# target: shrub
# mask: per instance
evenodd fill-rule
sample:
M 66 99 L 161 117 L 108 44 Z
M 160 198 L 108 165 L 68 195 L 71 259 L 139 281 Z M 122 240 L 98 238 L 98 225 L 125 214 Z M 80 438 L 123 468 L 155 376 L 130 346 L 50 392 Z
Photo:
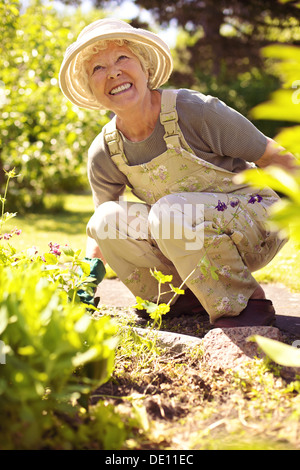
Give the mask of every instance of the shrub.
M 3 348 L 1 353 L 5 363 L 1 365 L 0 393 L 1 407 L 1 423 L 0 440 L 2 449 L 23 448 L 27 449 L 40 448 L 49 433 L 56 435 L 56 439 L 60 446 L 66 445 L 69 435 L 67 422 L 77 414 L 81 406 L 86 406 L 88 396 L 94 387 L 107 380 L 112 372 L 116 342 L 116 327 L 107 316 L 96 320 L 87 312 L 83 304 L 71 304 L 66 295 L 57 285 L 41 275 L 40 263 L 34 262 L 17 266 L 0 266 L 0 331 Z
M 118 341 L 116 324 L 107 316 L 97 317 L 91 314 L 92 305 L 80 302 L 79 292 L 89 293 L 93 285 L 89 264 L 79 258 L 79 252 L 50 242 L 50 252 L 40 256 L 34 247 L 18 253 L 11 242 L 12 237 L 20 234 L 18 229 L 4 234 L 4 224 L 17 214 L 4 211 L 9 180 L 16 177 L 15 170 L 6 173 L 7 179 L 4 194 L 0 201 L 2 207 L 0 221 L 0 364 L 1 371 L 0 390 L 1 427 L 0 432 L 0 448 L 5 449 L 64 449 L 88 447 L 96 439 L 98 448 L 121 445 L 127 432 L 121 416 L 114 410 L 106 408 L 103 404 L 89 412 L 89 396 L 94 389 L 109 379 L 114 367 L 114 353 Z M 60 256 L 63 252 L 68 261 L 64 263 Z M 109 421 L 110 426 L 100 425 Z

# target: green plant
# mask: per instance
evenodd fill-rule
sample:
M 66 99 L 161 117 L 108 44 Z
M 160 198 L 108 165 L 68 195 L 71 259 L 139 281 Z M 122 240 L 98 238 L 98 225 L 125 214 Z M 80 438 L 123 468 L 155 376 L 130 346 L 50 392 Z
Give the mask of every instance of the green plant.
M 117 324 L 108 317 L 91 315 L 91 305 L 80 302 L 80 292 L 88 293 L 94 286 L 89 263 L 79 258 L 80 250 L 75 251 L 69 247 L 49 242 L 50 252 L 40 256 L 34 246 L 18 253 L 10 240 L 19 230 L 3 233 L 5 223 L 17 214 L 5 212 L 5 207 L 9 180 L 17 175 L 13 171 L 6 173 L 7 179 L 4 195 L 1 199 L 0 240 L 0 364 L 1 369 L 0 390 L 1 423 L 0 434 L 0 448 L 5 449 L 73 449 L 93 447 L 96 441 L 97 448 L 120 448 L 132 428 L 139 425 L 139 417 L 124 419 L 118 411 L 100 403 L 95 410 L 89 403 L 89 397 L 93 390 L 109 379 L 114 368 L 115 350 L 119 340 Z
M 274 205 L 270 214 L 270 222 L 275 229 L 284 231 L 284 236 L 288 235 L 299 247 L 300 239 L 300 167 L 291 173 L 281 168 L 273 166 L 265 169 L 248 170 L 240 176 L 240 180 L 258 188 L 268 186 L 283 194 L 282 199 Z M 284 82 L 283 87 L 272 95 L 271 100 L 256 107 L 253 112 L 256 117 L 264 119 L 275 119 L 284 118 L 293 122 L 300 122 L 299 107 L 300 102 L 297 97 L 300 93 L 294 88 L 300 85 L 298 80 L 300 69 L 299 64 L 300 48 L 288 46 L 270 46 L 264 49 L 264 54 L 276 60 L 275 67 L 276 73 L 280 75 Z M 272 360 L 282 365 L 294 367 L 300 367 L 300 355 L 297 349 L 279 342 L 256 335 L 252 338 Z M 295 126 L 281 131 L 275 140 L 296 156 L 300 162 L 299 131 L 299 126 Z
M 300 350 L 295 347 L 285 344 L 279 341 L 273 340 L 269 338 L 263 337 L 259 335 L 255 335 L 248 340 L 256 342 L 261 349 L 266 353 L 269 358 L 280 365 L 290 367 L 300 367 Z
M 86 312 L 84 304 L 70 304 L 66 293 L 59 289 L 58 282 L 51 282 L 42 274 L 40 262 L 24 261 L 16 266 L 0 266 L 0 328 L 1 340 L 4 344 L 5 362 L 2 366 L 0 393 L 1 399 L 2 430 L 0 440 L 2 448 L 38 448 L 43 445 L 43 439 L 48 432 L 58 432 L 56 420 L 61 423 L 78 413 L 78 407 L 71 405 L 75 402 L 86 406 L 89 393 L 98 385 L 108 379 L 113 368 L 114 349 L 117 343 L 116 327 L 109 318 L 105 317 L 96 320 Z

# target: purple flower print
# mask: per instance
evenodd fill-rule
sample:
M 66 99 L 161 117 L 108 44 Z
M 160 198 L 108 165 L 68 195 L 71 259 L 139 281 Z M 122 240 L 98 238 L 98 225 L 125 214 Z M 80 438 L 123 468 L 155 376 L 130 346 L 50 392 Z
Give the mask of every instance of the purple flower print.
M 218 202 L 218 203 L 216 207 L 214 208 L 218 210 L 218 211 L 222 211 L 222 212 L 227 209 L 227 205 L 223 202 L 222 203 L 219 199 Z
M 256 202 L 260 203 L 262 200 L 263 199 L 261 195 L 257 194 L 252 196 L 251 197 L 248 202 L 248 204 L 254 204 Z

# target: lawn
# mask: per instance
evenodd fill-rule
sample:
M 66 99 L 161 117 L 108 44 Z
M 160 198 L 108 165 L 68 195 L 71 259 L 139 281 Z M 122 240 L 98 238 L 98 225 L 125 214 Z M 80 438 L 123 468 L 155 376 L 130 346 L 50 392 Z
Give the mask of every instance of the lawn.
M 40 253 L 49 251 L 48 242 L 58 243 L 63 245 L 68 244 L 75 250 L 82 249 L 82 256 L 85 256 L 86 235 L 86 226 L 90 217 L 93 212 L 93 204 L 91 195 L 65 195 L 65 210 L 57 213 L 52 212 L 40 214 L 28 214 L 24 216 L 18 216 L 10 221 L 6 226 L 6 230 L 16 227 L 22 230 L 22 235 L 14 237 L 14 246 L 19 250 L 24 250 L 33 246 L 37 247 Z M 260 283 L 272 283 L 270 282 L 282 283 L 294 291 L 300 291 L 300 253 L 296 246 L 289 241 L 269 265 L 253 274 Z M 109 267 L 106 275 L 113 278 L 114 274 Z
M 74 249 L 81 249 L 84 257 L 85 252 L 86 238 L 86 226 L 90 217 L 93 212 L 93 204 L 91 196 L 87 195 L 67 195 L 65 198 L 64 211 L 58 211 L 56 214 L 51 211 L 40 214 L 32 213 L 20 216 L 18 215 L 5 225 L 7 231 L 15 227 L 22 230 L 21 236 L 15 236 L 13 240 L 13 244 L 17 250 L 23 250 L 33 246 L 37 247 L 40 253 L 50 250 L 48 246 L 49 242 L 58 243 L 63 245 L 68 244 Z

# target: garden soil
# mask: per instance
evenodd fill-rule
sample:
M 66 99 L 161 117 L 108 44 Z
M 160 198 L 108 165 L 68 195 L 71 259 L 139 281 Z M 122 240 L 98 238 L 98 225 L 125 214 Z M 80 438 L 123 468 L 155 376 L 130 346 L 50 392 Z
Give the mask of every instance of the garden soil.
M 277 414 L 278 403 L 267 398 L 263 399 L 269 403 L 271 420 L 267 422 L 259 409 L 258 416 L 252 416 L 253 410 L 249 414 L 248 407 L 252 404 L 246 393 L 239 394 L 235 388 L 232 393 L 232 376 L 221 368 L 217 369 L 207 366 L 190 352 L 188 348 L 177 354 L 170 349 L 159 358 L 141 364 L 139 356 L 126 357 L 116 362 L 113 378 L 97 389 L 91 399 L 91 405 L 103 400 L 108 404 L 130 410 L 131 399 L 142 400 L 142 405 L 151 424 L 151 433 L 131 443 L 132 449 L 150 450 L 155 449 L 227 449 L 233 444 L 230 432 L 231 426 L 240 423 L 241 431 L 234 439 L 234 449 L 243 448 L 243 438 L 250 442 L 258 442 L 257 449 L 263 449 L 267 438 L 267 449 L 300 449 L 300 426 L 297 420 L 292 425 L 297 427 L 292 431 L 287 433 L 286 424 L 290 419 L 292 409 L 287 398 L 285 405 L 290 405 L 278 418 Z M 282 284 L 269 284 L 264 286 L 267 297 L 273 301 L 277 315 L 277 327 L 289 341 L 300 339 L 300 294 L 291 292 Z M 99 285 L 96 295 L 101 297 L 98 307 L 101 313 L 119 317 L 126 317 L 133 326 L 143 326 L 134 312 L 135 298 L 124 284 L 118 279 L 104 279 Z M 187 337 L 203 338 L 212 328 L 207 315 L 187 315 L 163 320 L 160 330 L 178 334 Z M 255 371 L 250 368 L 247 373 L 252 381 L 260 380 Z M 282 378 L 288 383 L 294 379 L 294 374 L 285 376 L 281 371 Z M 283 443 L 280 439 L 280 432 L 285 436 Z M 279 381 L 275 373 L 274 381 Z M 237 411 L 236 400 L 238 400 L 239 406 Z M 268 393 L 262 389 L 260 393 Z

